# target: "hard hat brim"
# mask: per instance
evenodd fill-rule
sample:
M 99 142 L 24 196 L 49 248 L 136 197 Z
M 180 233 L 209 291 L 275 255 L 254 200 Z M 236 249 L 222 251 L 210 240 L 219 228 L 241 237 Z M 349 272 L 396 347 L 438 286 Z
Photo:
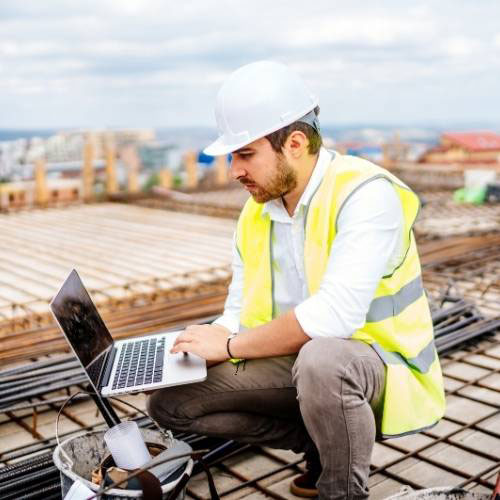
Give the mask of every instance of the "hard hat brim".
M 203 149 L 203 153 L 210 156 L 219 156 L 226 155 L 235 151 L 239 149 L 248 144 L 247 140 L 240 144 L 232 145 L 228 145 L 224 143 L 223 137 L 220 137 Z

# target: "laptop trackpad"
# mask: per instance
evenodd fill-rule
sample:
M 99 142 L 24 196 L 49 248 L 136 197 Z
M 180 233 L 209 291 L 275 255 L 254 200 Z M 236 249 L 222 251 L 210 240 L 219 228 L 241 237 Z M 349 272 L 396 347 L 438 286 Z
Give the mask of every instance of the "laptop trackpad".
M 168 360 L 166 368 L 167 372 L 166 384 L 174 384 L 191 383 L 205 380 L 207 375 L 206 361 L 194 354 L 173 353 L 168 353 Z

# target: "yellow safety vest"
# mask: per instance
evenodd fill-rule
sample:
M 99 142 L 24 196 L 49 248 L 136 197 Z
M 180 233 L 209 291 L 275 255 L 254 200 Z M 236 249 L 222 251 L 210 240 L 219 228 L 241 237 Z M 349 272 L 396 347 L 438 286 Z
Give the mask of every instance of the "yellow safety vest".
M 317 292 L 326 269 L 330 252 L 337 230 L 338 216 L 349 197 L 364 184 L 378 178 L 386 178 L 391 182 L 401 201 L 404 215 L 404 257 L 392 274 L 382 277 L 369 308 L 364 326 L 355 332 L 352 337 L 370 344 L 386 364 L 386 380 L 381 429 L 383 437 L 392 437 L 420 431 L 437 423 L 444 414 L 445 400 L 441 370 L 434 342 L 432 319 L 422 282 L 420 264 L 412 228 L 420 207 L 418 197 L 404 184 L 389 172 L 363 159 L 336 154 L 310 203 L 306 213 L 304 253 L 305 269 L 310 295 Z M 237 227 L 237 244 L 244 266 L 243 302 L 240 321 L 244 327 L 251 328 L 267 323 L 274 318 L 272 255 L 271 237 L 272 221 L 267 213 L 262 214 L 263 204 L 258 204 L 250 198 L 242 210 Z

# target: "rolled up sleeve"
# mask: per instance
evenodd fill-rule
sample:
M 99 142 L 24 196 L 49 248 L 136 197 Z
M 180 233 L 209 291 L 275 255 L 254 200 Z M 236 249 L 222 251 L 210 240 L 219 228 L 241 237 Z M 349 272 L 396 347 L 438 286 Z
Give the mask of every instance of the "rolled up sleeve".
M 383 276 L 392 272 L 402 258 L 402 239 L 403 217 L 400 199 L 391 183 L 384 179 L 376 179 L 359 188 L 348 200 L 340 213 L 338 221 L 338 231 L 333 243 L 326 271 L 320 286 L 319 291 L 295 307 L 295 315 L 305 333 L 312 338 L 316 337 L 329 336 L 347 338 L 364 325 L 366 316 L 378 285 Z
M 217 318 L 213 323 L 218 324 L 225 327 L 233 333 L 238 332 L 240 328 L 240 315 L 242 306 L 243 292 L 243 263 L 242 261 L 236 245 L 236 239 L 234 236 L 233 241 L 232 266 L 232 279 L 228 289 L 228 295 L 226 299 L 224 308 L 223 315 Z

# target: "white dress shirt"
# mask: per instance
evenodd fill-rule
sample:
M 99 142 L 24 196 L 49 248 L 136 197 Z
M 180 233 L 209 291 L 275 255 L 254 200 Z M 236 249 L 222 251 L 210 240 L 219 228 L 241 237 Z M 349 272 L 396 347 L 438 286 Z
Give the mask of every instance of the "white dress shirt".
M 310 296 L 304 266 L 304 215 L 312 198 L 335 154 L 321 147 L 317 163 L 292 217 L 288 214 L 281 198 L 264 203 L 263 214 L 268 213 L 273 223 L 272 246 L 274 281 L 274 309 L 277 316 L 293 308 L 297 319 L 305 333 L 312 338 L 322 336 L 349 337 L 365 324 L 365 318 L 377 287 L 382 276 L 389 274 L 398 266 L 403 257 L 403 214 L 399 197 L 389 181 L 379 178 L 365 184 L 352 194 L 340 212 L 337 233 L 332 245 L 327 267 L 318 292 Z M 233 275 L 223 315 L 215 321 L 233 332 L 240 331 L 240 318 L 243 290 L 243 264 L 235 243 L 233 251 Z

